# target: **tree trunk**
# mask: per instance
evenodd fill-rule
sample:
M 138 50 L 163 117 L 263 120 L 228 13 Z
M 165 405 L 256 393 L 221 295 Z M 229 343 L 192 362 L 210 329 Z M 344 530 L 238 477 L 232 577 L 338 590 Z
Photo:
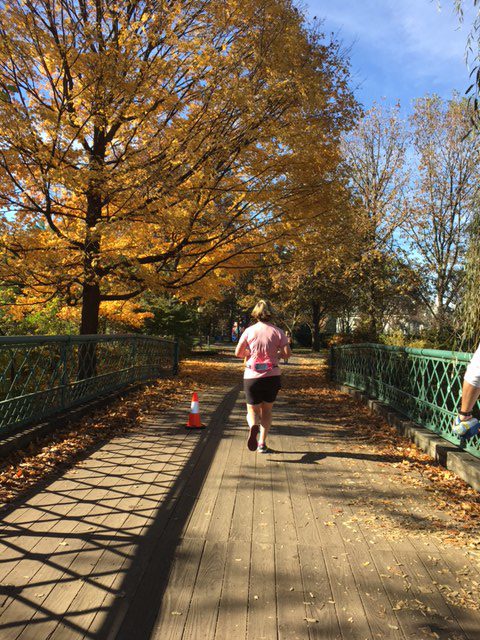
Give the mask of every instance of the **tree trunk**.
M 315 353 L 320 351 L 320 322 L 321 316 L 320 311 L 320 307 L 318 303 L 314 301 L 312 304 L 312 349 Z
M 84 284 L 83 290 L 80 335 L 96 334 L 98 333 L 99 321 L 100 297 L 100 288 L 99 284 Z
M 443 283 L 442 281 L 441 283 L 437 284 L 437 289 L 435 297 L 434 311 L 435 313 L 435 322 L 439 330 L 444 320 L 445 312 L 445 308 L 444 303 L 445 293 Z
M 98 333 L 100 302 L 100 282 L 98 272 L 98 265 L 100 257 L 100 235 L 96 227 L 102 216 L 103 201 L 102 196 L 102 173 L 105 164 L 106 148 L 105 132 L 99 127 L 94 127 L 94 142 L 90 162 L 91 177 L 86 195 L 87 205 L 85 220 L 86 226 L 83 261 L 84 271 L 81 324 L 80 331 L 81 335 Z
M 101 172 L 104 166 L 106 150 L 106 143 L 103 131 L 95 126 L 94 139 L 94 146 L 92 154 L 90 167 L 92 174 L 87 193 L 86 229 L 84 245 L 84 274 L 80 335 L 98 334 L 101 295 L 99 274 L 97 269 L 100 256 L 100 236 L 96 228 L 97 223 L 101 220 L 102 212 L 102 203 Z M 97 375 L 97 346 L 95 342 L 86 342 L 79 347 L 79 379 L 91 378 Z
M 378 342 L 378 311 L 376 301 L 376 287 L 372 280 L 369 289 L 369 294 L 368 323 L 368 330 L 369 338 L 371 342 Z
M 83 291 L 82 309 L 81 330 L 81 335 L 97 334 L 99 322 L 100 294 L 100 288 L 98 284 L 89 285 L 85 283 Z M 80 380 L 96 376 L 97 372 L 97 351 L 95 342 L 87 342 L 80 345 L 79 349 L 78 378 Z
M 447 313 L 447 309 L 444 303 L 445 295 L 444 287 L 442 283 L 437 290 L 435 304 L 434 327 L 436 346 L 436 348 L 446 348 L 445 344 L 445 340 L 447 340 L 451 330 L 448 320 Z
M 377 320 L 375 310 L 371 310 L 369 316 L 370 314 L 369 321 L 369 326 L 368 331 L 369 337 L 372 342 L 377 342 L 378 336 L 378 331 Z
M 99 280 L 95 269 L 100 253 L 100 241 L 94 230 L 96 220 L 100 218 L 101 208 L 98 197 L 92 196 L 89 200 L 87 223 L 87 229 L 85 241 L 84 272 L 80 333 L 82 335 L 98 334 L 100 302 L 101 297 Z M 79 353 L 79 361 L 78 365 L 79 379 L 90 378 L 96 376 L 97 370 L 96 342 L 87 342 L 80 345 Z

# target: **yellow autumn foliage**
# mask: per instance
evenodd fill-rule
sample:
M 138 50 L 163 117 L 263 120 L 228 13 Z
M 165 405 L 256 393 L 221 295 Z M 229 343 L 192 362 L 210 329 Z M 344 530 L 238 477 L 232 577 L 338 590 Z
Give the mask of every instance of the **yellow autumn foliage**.
M 320 34 L 306 26 L 302 15 L 289 0 L 176 0 L 161 4 L 153 0 L 104 2 L 71 0 L 14 0 L 0 7 L 0 86 L 8 88 L 10 99 L 0 102 L 0 244 L 3 255 L 0 265 L 0 281 L 18 291 L 18 305 L 35 307 L 55 297 L 65 301 L 65 315 L 79 307 L 81 333 L 96 333 L 100 314 L 133 314 L 135 308 L 126 304 L 145 291 L 173 291 L 185 298 L 214 298 L 219 286 L 229 285 L 232 270 L 250 267 L 281 238 L 295 234 L 305 220 L 316 220 L 317 227 L 330 227 L 337 214 L 338 186 L 331 178 L 340 160 L 339 137 L 356 115 L 356 105 L 348 85 L 348 70 L 336 42 L 326 42 Z

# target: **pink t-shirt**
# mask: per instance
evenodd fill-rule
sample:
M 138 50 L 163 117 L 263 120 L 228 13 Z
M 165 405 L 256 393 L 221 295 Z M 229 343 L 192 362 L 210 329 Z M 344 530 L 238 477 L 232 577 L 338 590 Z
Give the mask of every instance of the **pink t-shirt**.
M 246 367 L 244 375 L 246 379 L 267 377 L 280 375 L 280 369 L 278 365 L 278 351 L 284 346 L 288 344 L 288 339 L 285 333 L 280 329 L 269 323 L 259 322 L 247 328 L 242 334 L 239 341 L 238 346 L 246 344 L 250 352 L 250 356 L 246 364 L 253 366 L 255 361 L 269 361 L 275 366 L 267 371 L 256 371 L 252 368 Z

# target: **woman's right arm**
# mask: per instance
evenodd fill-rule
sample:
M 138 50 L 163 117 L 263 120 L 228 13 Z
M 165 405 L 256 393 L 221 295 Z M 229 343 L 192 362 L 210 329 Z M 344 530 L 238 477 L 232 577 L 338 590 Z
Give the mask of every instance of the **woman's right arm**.
M 248 347 L 246 339 L 246 332 L 244 332 L 241 336 L 235 350 L 235 356 L 240 358 L 244 358 L 247 355 L 248 351 Z

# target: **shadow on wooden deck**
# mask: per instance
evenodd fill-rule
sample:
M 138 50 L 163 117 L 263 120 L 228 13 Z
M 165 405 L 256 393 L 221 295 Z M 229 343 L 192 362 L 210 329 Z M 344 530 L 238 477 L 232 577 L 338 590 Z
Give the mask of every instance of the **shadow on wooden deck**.
M 128 597 L 117 599 L 109 609 L 95 637 L 104 640 L 131 640 L 135 638 L 149 638 L 168 582 L 170 567 L 183 529 L 191 513 L 220 441 L 225 438 L 224 429 L 239 394 L 240 386 L 236 386 L 226 395 L 211 415 L 207 431 L 190 432 L 190 437 L 198 437 L 198 442 L 158 510 L 154 520 L 140 540 L 135 555 L 131 560 L 123 583 L 120 587 L 120 593 L 133 594 L 132 600 Z M 181 493 L 182 501 L 176 502 Z

